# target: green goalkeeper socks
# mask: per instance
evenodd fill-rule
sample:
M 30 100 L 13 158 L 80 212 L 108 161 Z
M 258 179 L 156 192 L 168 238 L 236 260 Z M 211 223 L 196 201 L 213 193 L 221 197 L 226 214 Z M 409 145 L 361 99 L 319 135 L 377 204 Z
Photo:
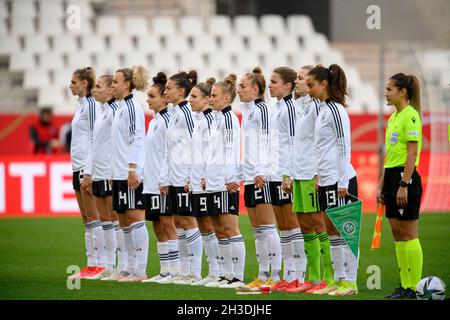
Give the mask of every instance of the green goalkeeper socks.
M 308 281 L 316 283 L 320 282 L 320 245 L 318 235 L 315 233 L 304 234 L 304 240 L 305 252 L 307 260 L 308 272 Z
M 396 241 L 395 243 L 397 260 L 400 274 L 401 284 L 404 289 L 410 287 L 410 281 L 408 264 L 408 260 L 406 248 L 406 242 L 402 241 Z
M 409 288 L 415 290 L 417 285 L 420 281 L 422 276 L 423 258 L 423 254 L 421 246 L 419 239 L 414 239 L 404 242 L 404 245 L 408 263 L 409 275 Z
M 318 235 L 320 246 L 320 250 L 324 271 L 322 279 L 324 281 L 328 284 L 332 283 L 334 279 L 334 272 L 331 258 L 330 249 L 330 242 L 328 234 L 325 232 L 323 232 L 319 234 Z

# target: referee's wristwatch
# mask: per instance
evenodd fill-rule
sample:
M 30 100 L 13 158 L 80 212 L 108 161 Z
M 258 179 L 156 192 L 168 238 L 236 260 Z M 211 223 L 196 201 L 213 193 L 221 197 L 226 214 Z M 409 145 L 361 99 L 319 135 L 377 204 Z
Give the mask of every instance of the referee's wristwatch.
M 400 180 L 399 185 L 400 187 L 405 188 L 410 184 L 403 180 Z

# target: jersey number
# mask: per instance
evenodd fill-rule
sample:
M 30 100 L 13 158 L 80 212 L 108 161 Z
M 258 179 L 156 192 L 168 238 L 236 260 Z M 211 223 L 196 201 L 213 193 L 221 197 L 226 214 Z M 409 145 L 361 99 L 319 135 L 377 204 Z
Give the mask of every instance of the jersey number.
M 337 204 L 336 199 L 336 190 L 328 190 L 327 192 L 326 190 L 327 206 L 333 206 Z
M 207 211 L 207 201 L 206 197 L 200 197 L 200 211 L 205 212 Z
M 188 195 L 189 197 L 188 193 L 178 193 L 179 207 L 183 207 L 183 202 L 182 199 L 184 196 L 185 200 L 185 205 L 184 207 L 188 207 L 189 206 L 188 199 Z
M 151 198 L 152 204 L 152 209 L 157 210 L 161 209 L 160 208 L 160 198 L 159 196 L 155 196 Z
M 221 203 L 220 199 L 221 201 L 220 197 L 219 197 L 216 195 L 214 195 L 214 202 L 217 206 L 217 209 L 221 209 L 221 205 L 220 201 Z
M 277 187 L 279 195 L 279 199 L 282 200 L 289 199 L 289 194 L 288 194 L 283 191 L 281 186 L 280 185 L 278 186 Z

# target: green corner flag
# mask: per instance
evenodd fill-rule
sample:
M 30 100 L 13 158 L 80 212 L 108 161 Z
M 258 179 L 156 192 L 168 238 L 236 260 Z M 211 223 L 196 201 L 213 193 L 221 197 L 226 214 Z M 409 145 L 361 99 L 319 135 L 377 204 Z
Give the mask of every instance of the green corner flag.
M 334 208 L 326 210 L 326 213 L 347 244 L 349 246 L 356 258 L 358 258 L 359 252 L 360 233 L 362 213 L 362 201 L 357 201 L 352 203 Z

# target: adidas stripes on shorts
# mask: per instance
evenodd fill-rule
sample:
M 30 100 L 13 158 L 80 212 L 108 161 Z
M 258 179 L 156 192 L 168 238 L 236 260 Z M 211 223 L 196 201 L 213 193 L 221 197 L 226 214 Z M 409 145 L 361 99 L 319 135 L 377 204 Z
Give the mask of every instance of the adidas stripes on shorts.
M 133 189 L 128 187 L 128 180 L 113 180 L 113 209 L 118 213 L 124 214 L 126 210 L 145 210 L 145 201 L 143 193 L 143 183 L 141 183 L 137 189 Z

